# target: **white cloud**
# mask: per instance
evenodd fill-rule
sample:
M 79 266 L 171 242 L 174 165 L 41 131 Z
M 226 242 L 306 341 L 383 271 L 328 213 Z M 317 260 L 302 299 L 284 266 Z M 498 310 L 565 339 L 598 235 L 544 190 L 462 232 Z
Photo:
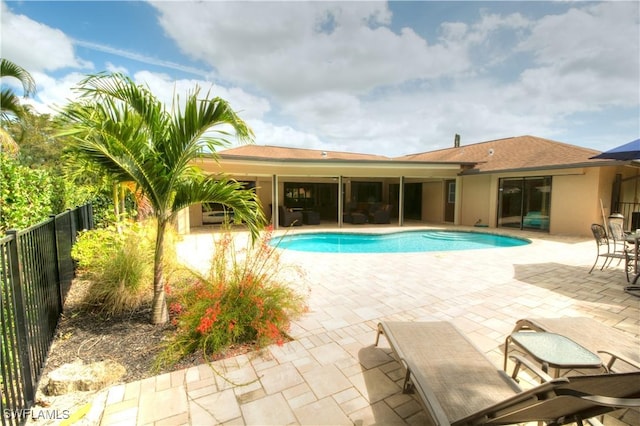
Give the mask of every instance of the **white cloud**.
M 2 36 L 2 56 L 21 66 L 30 72 L 58 70 L 64 68 L 91 68 L 92 64 L 75 57 L 72 40 L 61 31 L 37 22 L 23 15 L 13 14 L 3 0 L 0 4 Z
M 534 54 L 537 67 L 522 72 L 522 87 L 533 95 L 535 102 L 545 101 L 546 106 L 558 103 L 573 106 L 568 112 L 596 109 L 606 105 L 622 105 L 629 106 L 638 104 L 638 77 L 640 73 L 640 4 L 636 2 L 605 2 L 599 4 L 573 8 L 563 15 L 548 15 L 535 23 L 530 37 L 520 43 L 519 49 Z
M 261 120 L 248 120 L 248 123 L 254 132 L 255 136 L 255 143 L 262 145 L 284 146 L 288 147 L 312 149 L 332 149 L 329 144 L 319 139 L 316 135 L 296 130 L 290 126 L 286 125 L 279 126 L 269 122 Z
M 79 73 L 71 73 L 57 79 L 41 72 L 31 73 L 38 85 L 37 99 L 28 99 L 24 102 L 31 105 L 38 112 L 44 114 L 56 114 L 60 108 L 64 107 L 69 102 L 76 99 L 78 94 L 73 90 L 82 79 L 86 78 L 86 75 Z
M 186 79 L 174 80 L 166 74 L 156 73 L 148 71 L 142 71 L 134 74 L 133 78 L 137 83 L 146 84 L 158 99 L 170 106 L 173 99 L 176 94 L 183 98 L 186 93 L 193 92 L 196 86 L 200 88 L 200 94 L 203 96 L 209 93 L 209 97 L 219 97 L 228 101 L 231 106 L 241 117 L 245 121 L 253 119 L 261 119 L 271 108 L 269 101 L 265 98 L 261 98 L 250 94 L 240 88 L 235 87 L 229 88 L 217 85 L 202 80 Z
M 386 27 L 392 17 L 385 3 L 355 2 L 294 2 L 244 3 L 193 2 L 187 3 L 159 2 L 154 4 L 161 14 L 160 21 L 164 29 L 186 53 L 215 67 L 223 78 L 251 84 L 267 91 L 278 99 L 285 99 L 319 91 L 341 91 L 354 94 L 362 94 L 378 86 L 398 84 L 410 79 L 439 77 L 460 70 L 468 65 L 457 50 L 446 49 L 439 45 L 431 46 L 410 28 L 404 28 L 398 35 Z
M 392 156 L 452 146 L 454 133 L 462 134 L 463 144 L 525 134 L 561 139 L 566 135 L 592 124 L 576 121 L 581 114 L 619 108 L 637 109 L 640 68 L 639 4 L 635 2 L 569 3 L 566 12 L 534 19 L 528 13 L 499 14 L 499 4 L 474 20 L 440 23 L 435 40 L 426 40 L 417 25 L 392 32 L 392 13 L 384 2 L 211 2 L 154 2 L 164 31 L 191 57 L 212 65 L 217 84 L 212 84 L 206 71 L 183 68 L 198 78 L 174 80 L 167 75 L 148 70 L 152 64 L 178 70 L 180 63 L 151 58 L 114 46 L 84 42 L 83 46 L 134 60 L 149 66 L 130 70 L 135 81 L 146 83 L 161 100 L 170 102 L 174 93 L 182 94 L 199 84 L 203 91 L 227 99 L 254 130 L 258 144 L 376 153 Z M 69 89 L 84 77 L 78 74 L 56 79 L 39 72 L 36 76 L 42 103 L 61 104 L 72 95 Z M 11 21 L 23 22 L 36 33 L 51 34 L 51 40 L 70 52 L 68 64 L 83 64 L 74 58 L 70 39 L 58 31 L 14 14 Z M 28 58 L 42 70 L 50 57 L 36 49 Z M 638 127 L 621 119 L 611 125 L 611 138 L 621 138 L 617 126 Z M 110 71 L 127 71 L 115 62 L 106 65 Z M 3 50 L 5 46 L 5 18 L 3 14 Z
M 129 73 L 126 67 L 116 65 L 110 62 L 106 62 L 106 70 L 111 73 L 116 73 L 125 74 L 125 75 Z

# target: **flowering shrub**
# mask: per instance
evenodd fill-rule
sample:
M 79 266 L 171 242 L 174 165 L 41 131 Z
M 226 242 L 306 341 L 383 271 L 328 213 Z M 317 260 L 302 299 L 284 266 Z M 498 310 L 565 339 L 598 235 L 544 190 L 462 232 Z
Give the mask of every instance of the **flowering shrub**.
M 216 243 L 210 269 L 207 274 L 193 273 L 193 278 L 167 290 L 171 320 L 176 327 L 175 333 L 160 356 L 157 364 L 174 363 L 184 356 L 202 348 L 206 354 L 217 353 L 234 344 L 251 343 L 260 347 L 273 343 L 282 344 L 287 338 L 290 321 L 306 310 L 306 295 L 301 287 L 304 283 L 304 275 L 298 268 L 282 264 L 277 250 L 269 244 L 272 237 L 272 231 L 269 227 L 255 244 L 248 243 L 246 249 L 236 250 L 236 237 L 229 230 L 221 233 Z

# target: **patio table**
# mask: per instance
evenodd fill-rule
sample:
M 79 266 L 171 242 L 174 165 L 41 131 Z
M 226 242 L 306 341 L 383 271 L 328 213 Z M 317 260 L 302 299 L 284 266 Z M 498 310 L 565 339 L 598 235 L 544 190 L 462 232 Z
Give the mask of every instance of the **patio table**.
M 625 241 L 630 244 L 634 244 L 634 251 L 633 249 L 634 255 L 633 259 L 634 261 L 634 275 L 638 275 L 638 244 L 640 241 L 640 232 L 636 232 L 628 234 L 625 237 Z
M 625 291 L 633 295 L 637 296 L 640 291 L 640 286 L 636 284 L 639 278 L 640 278 L 640 274 L 638 270 L 638 265 L 639 259 L 638 257 L 640 249 L 640 232 L 636 232 L 628 234 L 625 238 L 626 242 L 635 245 L 633 250 L 634 254 L 633 258 L 634 266 L 634 278 L 629 281 L 631 281 L 631 285 L 625 287 Z
M 505 350 L 505 369 L 509 342 L 511 341 L 534 359 L 541 364 L 543 372 L 548 373 L 549 368 L 555 368 L 555 377 L 559 377 L 560 369 L 583 369 L 599 368 L 606 369 L 600 357 L 567 337 L 559 334 L 547 332 L 513 332 L 506 341 Z

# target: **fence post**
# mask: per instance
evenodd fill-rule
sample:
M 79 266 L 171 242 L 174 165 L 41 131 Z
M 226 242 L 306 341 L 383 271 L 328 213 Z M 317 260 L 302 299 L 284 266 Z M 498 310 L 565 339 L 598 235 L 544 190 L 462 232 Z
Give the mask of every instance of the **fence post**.
M 91 203 L 89 203 L 87 209 L 87 222 L 88 224 L 87 229 L 93 229 L 95 225 L 94 221 L 93 212 L 93 204 Z
M 57 279 L 58 295 L 59 312 L 63 312 L 64 302 L 63 286 L 62 285 L 63 278 L 61 275 L 60 260 L 58 243 L 58 239 L 57 224 L 56 215 L 52 215 L 48 216 L 52 219 L 53 237 L 54 248 L 55 258 L 55 275 Z
M 18 231 L 13 229 L 7 231 L 6 234 L 13 237 L 13 241 L 9 243 L 8 248 L 9 252 L 11 277 L 10 282 L 13 286 L 12 293 L 14 295 L 15 319 L 16 334 L 18 345 L 18 351 L 20 358 L 21 370 L 27 405 L 28 407 L 32 406 L 35 398 L 34 385 L 34 379 L 32 370 L 31 353 L 26 315 L 26 310 L 22 279 L 22 268 L 19 259 L 19 244 Z

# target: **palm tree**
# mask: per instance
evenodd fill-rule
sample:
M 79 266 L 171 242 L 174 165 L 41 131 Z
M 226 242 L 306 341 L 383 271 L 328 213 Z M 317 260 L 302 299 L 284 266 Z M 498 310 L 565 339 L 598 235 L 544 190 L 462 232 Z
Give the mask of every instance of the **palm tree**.
M 0 58 L 0 78 L 7 77 L 12 77 L 18 79 L 22 84 L 25 97 L 35 93 L 36 84 L 33 78 L 26 70 L 14 63 L 4 58 Z M 17 116 L 20 116 L 22 112 L 22 106 L 20 105 L 19 98 L 11 88 L 3 88 L 0 93 L 0 113 L 3 119 L 7 118 L 9 114 Z
M 134 182 L 150 202 L 157 222 L 157 236 L 155 244 L 152 322 L 158 324 L 166 322 L 168 317 L 164 288 L 163 252 L 165 230 L 180 210 L 200 202 L 216 202 L 233 209 L 235 218 L 244 222 L 255 239 L 265 222 L 259 202 L 253 190 L 244 190 L 241 184 L 222 176 L 205 176 L 192 161 L 208 153 L 215 156 L 216 148 L 227 146 L 230 128 L 241 141 L 251 141 L 253 134 L 244 121 L 240 119 L 225 100 L 207 95 L 201 100 L 198 88 L 188 93 L 182 106 L 177 95 L 170 111 L 145 87 L 137 85 L 129 78 L 121 74 L 103 74 L 91 75 L 79 84 L 80 99 L 62 110 L 62 118 L 70 126 L 63 134 L 71 136 L 78 153 L 100 165 L 120 182 Z
M 18 79 L 22 84 L 25 97 L 35 93 L 35 81 L 29 73 L 21 67 L 6 59 L 0 57 L 0 78 L 7 77 L 12 77 Z M 20 104 L 18 97 L 12 89 L 8 88 L 3 88 L 0 92 L 0 121 L 4 122 L 8 121 L 10 116 L 21 117 L 24 109 Z M 0 152 L 7 151 L 14 154 L 18 151 L 18 146 L 16 142 L 4 128 L 0 128 Z

